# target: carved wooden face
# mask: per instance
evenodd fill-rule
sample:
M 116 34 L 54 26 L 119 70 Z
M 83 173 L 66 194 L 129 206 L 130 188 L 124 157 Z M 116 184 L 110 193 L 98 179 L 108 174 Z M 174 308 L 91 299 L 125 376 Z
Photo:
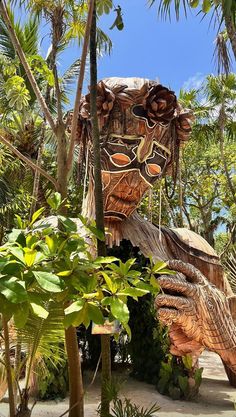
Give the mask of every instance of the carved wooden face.
M 171 152 L 175 144 L 188 139 L 191 128 L 191 113 L 187 112 L 178 104 L 174 92 L 156 82 L 138 78 L 124 79 L 109 78 L 97 84 L 97 110 L 99 122 L 101 145 L 101 155 L 105 218 L 112 221 L 121 221 L 129 216 L 137 207 L 142 197 L 147 190 L 152 187 L 156 180 L 161 177 L 167 166 L 171 165 L 173 156 Z M 89 137 L 90 133 L 90 94 L 87 94 L 82 101 L 80 111 L 80 120 L 86 120 Z
M 119 118 L 113 117 L 116 124 L 116 131 L 110 133 L 109 137 L 101 143 L 102 180 L 103 182 L 105 218 L 115 221 L 123 220 L 131 214 L 136 208 L 145 192 L 152 187 L 155 182 L 162 174 L 170 159 L 170 150 L 159 143 L 160 135 L 164 134 L 167 126 L 158 124 L 151 123 L 143 115 L 140 117 L 135 114 L 136 106 L 133 106 L 126 110 L 126 132 L 119 133 L 124 126 L 118 126 Z

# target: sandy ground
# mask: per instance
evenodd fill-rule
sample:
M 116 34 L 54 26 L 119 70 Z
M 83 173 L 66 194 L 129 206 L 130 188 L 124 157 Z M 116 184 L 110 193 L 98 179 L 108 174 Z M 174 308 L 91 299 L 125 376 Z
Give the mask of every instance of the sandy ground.
M 200 366 L 204 366 L 203 379 L 198 398 L 193 402 L 174 401 L 167 397 L 159 394 L 152 385 L 145 384 L 128 377 L 122 389 L 121 393 L 137 404 L 148 406 L 156 402 L 161 408 L 154 416 L 167 417 L 182 417 L 180 416 L 191 417 L 197 416 L 206 417 L 215 416 L 236 417 L 236 410 L 234 410 L 234 402 L 236 402 L 236 389 L 231 387 L 228 382 L 224 369 L 218 356 L 212 353 L 205 352 L 200 359 Z M 59 417 L 68 407 L 68 398 L 63 401 L 38 402 L 33 410 L 32 417 Z M 97 417 L 96 411 L 100 398 L 99 382 L 97 380 L 88 390 L 85 396 L 85 417 Z M 8 405 L 4 402 L 0 404 L 0 417 L 8 417 Z

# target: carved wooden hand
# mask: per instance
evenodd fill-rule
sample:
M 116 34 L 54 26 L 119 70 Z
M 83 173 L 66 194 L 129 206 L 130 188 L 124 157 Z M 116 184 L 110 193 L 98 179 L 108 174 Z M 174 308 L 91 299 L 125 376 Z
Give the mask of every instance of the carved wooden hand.
M 172 344 L 172 353 L 177 354 L 191 353 L 195 354 L 199 354 L 205 347 L 219 354 L 225 363 L 234 371 L 236 371 L 236 330 L 230 310 L 228 301 L 224 293 L 208 282 L 204 275 L 192 265 L 178 260 L 172 260 L 168 262 L 168 267 L 178 272 L 176 276 L 165 275 L 160 277 L 159 280 L 163 293 L 157 296 L 155 303 L 158 310 L 158 317 L 163 324 L 171 325 L 170 332 L 170 336 Z

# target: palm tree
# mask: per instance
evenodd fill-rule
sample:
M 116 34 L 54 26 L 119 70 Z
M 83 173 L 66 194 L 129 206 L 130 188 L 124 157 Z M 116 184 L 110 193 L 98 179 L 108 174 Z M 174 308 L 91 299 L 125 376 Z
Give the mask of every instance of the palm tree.
M 236 28 L 235 24 L 236 18 L 236 4 L 234 0 L 222 0 L 218 2 L 212 2 L 209 0 L 205 0 L 207 1 L 203 1 L 201 9 L 203 13 L 207 13 L 210 11 L 212 11 L 214 17 L 219 26 L 224 22 L 225 27 L 232 49 L 235 59 L 236 59 Z M 177 19 L 178 21 L 180 13 L 180 8 L 183 7 L 186 16 L 188 9 L 193 8 L 197 8 L 199 5 L 199 0 L 181 0 L 183 1 L 175 0 L 149 0 L 149 5 L 151 6 L 157 2 L 158 4 L 158 12 L 162 18 L 170 18 L 171 13 L 171 9 L 172 5 Z

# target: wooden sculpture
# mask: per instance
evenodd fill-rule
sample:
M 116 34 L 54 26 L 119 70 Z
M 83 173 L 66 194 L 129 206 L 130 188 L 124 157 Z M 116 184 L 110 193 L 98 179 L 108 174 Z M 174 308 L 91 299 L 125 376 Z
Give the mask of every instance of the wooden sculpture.
M 140 217 L 136 210 L 143 195 L 168 171 L 174 174 L 178 161 L 178 149 L 189 138 L 193 117 L 192 112 L 181 107 L 176 98 L 174 92 L 156 82 L 138 78 L 109 78 L 97 83 L 97 110 L 99 119 L 105 223 L 108 230 L 107 243 L 110 247 L 120 244 L 121 239 L 129 239 L 133 246 L 138 246 L 144 256 L 166 261 L 170 269 L 177 271 L 176 275 L 159 277 L 159 281 L 164 292 L 156 297 L 155 303 L 159 319 L 165 324 L 170 325 L 171 351 L 176 355 L 191 353 L 196 359 L 205 348 L 218 353 L 224 362 L 231 383 L 236 384 L 236 328 L 234 322 L 234 296 L 229 284 L 223 275 L 223 271 L 216 253 L 202 237 L 186 229 L 178 229 L 158 228 L 148 221 Z M 78 132 L 80 148 L 90 161 L 90 175 L 88 192 L 84 207 L 84 215 L 94 218 L 94 194 L 91 141 L 90 97 L 88 93 L 81 102 Z

